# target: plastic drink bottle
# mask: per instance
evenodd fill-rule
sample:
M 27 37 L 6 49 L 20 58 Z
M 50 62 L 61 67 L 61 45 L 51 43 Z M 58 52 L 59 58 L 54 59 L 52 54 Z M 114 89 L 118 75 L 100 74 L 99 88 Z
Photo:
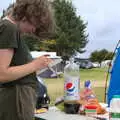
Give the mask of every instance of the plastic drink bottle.
M 120 95 L 114 95 L 110 102 L 110 120 L 120 120 Z
M 80 100 L 80 76 L 79 67 L 75 62 L 74 64 L 74 59 L 72 58 L 70 58 L 70 63 L 65 66 L 64 71 L 64 109 L 66 113 L 77 113 L 77 112 L 79 108 L 79 103 L 78 105 L 77 101 Z

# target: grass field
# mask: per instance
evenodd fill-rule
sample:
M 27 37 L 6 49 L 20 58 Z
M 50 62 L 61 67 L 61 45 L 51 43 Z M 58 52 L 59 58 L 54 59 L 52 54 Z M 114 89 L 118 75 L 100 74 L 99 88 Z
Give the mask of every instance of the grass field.
M 87 80 L 91 80 L 92 82 L 92 87 L 96 95 L 100 102 L 103 102 L 104 101 L 105 83 L 107 71 L 107 68 L 95 68 L 91 69 L 81 69 L 80 72 L 80 90 L 82 90 L 84 86 L 84 81 Z M 57 98 L 64 95 L 64 88 L 63 90 L 64 85 L 64 81 L 63 77 L 61 78 L 45 79 L 45 81 L 48 91 L 48 93 L 51 99 L 51 105 L 54 105 L 54 103 L 56 99 Z

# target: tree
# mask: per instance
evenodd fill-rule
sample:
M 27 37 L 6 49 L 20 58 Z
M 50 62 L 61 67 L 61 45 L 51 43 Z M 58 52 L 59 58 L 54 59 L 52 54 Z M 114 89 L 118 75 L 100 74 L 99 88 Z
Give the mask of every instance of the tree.
M 112 60 L 113 58 L 113 52 L 108 52 L 107 57 L 108 60 Z
M 90 58 L 91 61 L 94 62 L 99 62 L 100 63 L 104 60 L 112 60 L 113 53 L 106 50 L 107 49 L 103 49 L 99 51 L 97 51 L 97 50 L 91 53 Z
M 76 10 L 72 4 L 72 2 L 67 0 L 53 0 L 51 3 L 53 6 L 55 14 L 56 24 L 57 28 L 58 28 L 55 35 L 55 38 L 51 39 L 53 40 L 48 40 L 40 42 L 40 40 L 36 41 L 37 40 L 33 38 L 35 37 L 28 36 L 24 36 L 24 40 L 25 38 L 30 50 L 41 50 L 52 51 L 56 51 L 57 53 L 57 55 L 62 56 L 62 58 L 66 60 L 67 59 L 71 56 L 78 52 L 82 53 L 82 52 L 86 51 L 84 49 L 86 45 L 88 42 L 87 38 L 88 36 L 86 33 L 86 28 L 87 24 L 81 19 L 81 17 L 76 15 Z M 12 5 L 9 6 L 7 10 L 7 12 L 8 14 L 10 9 L 11 11 Z
M 40 51 L 40 47 L 38 46 L 41 46 L 42 43 L 41 42 L 39 39 L 32 35 L 26 34 L 25 34 L 21 36 L 22 40 L 26 41 L 25 42 L 28 46 L 31 52 L 32 51 Z
M 76 14 L 76 10 L 72 4 L 72 2 L 71 1 L 63 0 L 54 0 L 52 4 L 53 4 L 55 15 L 56 20 L 56 24 L 58 28 L 58 30 L 56 36 L 56 48 L 57 54 L 61 56 L 65 59 L 68 59 L 72 54 L 73 56 L 76 52 L 80 52 L 81 53 L 85 51 L 84 48 L 88 42 L 87 37 L 89 36 L 85 34 L 86 30 L 86 26 L 87 24 L 83 22 L 83 21 L 80 16 L 77 16 Z
M 97 51 L 92 52 L 90 56 L 90 60 L 93 62 L 98 62 L 99 58 L 99 51 L 95 50 Z
M 48 51 L 52 51 L 50 52 L 55 51 L 56 51 L 56 40 L 52 39 L 54 40 L 46 40 L 42 41 L 42 43 L 40 47 L 39 45 L 40 49 L 41 50 Z

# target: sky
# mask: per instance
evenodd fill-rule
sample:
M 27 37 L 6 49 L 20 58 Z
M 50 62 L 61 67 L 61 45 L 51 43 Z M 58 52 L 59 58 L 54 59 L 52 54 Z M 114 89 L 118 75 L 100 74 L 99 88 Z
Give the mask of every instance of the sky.
M 74 7 L 76 8 L 77 15 L 80 15 L 82 20 L 83 19 L 86 22 L 88 22 L 87 29 L 87 33 L 89 33 L 89 38 L 88 36 L 89 42 L 86 47 L 86 52 L 82 55 L 81 56 L 87 57 L 95 50 L 100 50 L 105 48 L 106 49 L 109 51 L 114 51 L 116 45 L 120 38 L 120 9 L 119 4 L 120 6 L 120 0 L 84 0 L 73 0 Z
M 120 9 L 119 4 L 120 6 L 120 0 L 83 0 L 72 0 L 73 2 L 73 4 L 76 9 L 76 10 L 77 15 L 80 15 L 83 21 L 88 23 L 86 31 L 87 34 L 89 34 L 88 41 L 89 39 L 88 45 L 87 43 L 85 50 L 87 51 L 83 54 L 80 54 L 80 56 L 86 58 L 84 57 L 89 57 L 91 53 L 92 52 L 96 50 L 106 49 L 109 51 L 114 51 L 116 45 L 120 38 Z M 8 5 L 14 1 L 16 0 L 4 0 L 0 5 L 0 15 L 2 14 L 2 10 L 8 7 Z
M 6 9 L 9 5 L 10 4 L 14 2 L 16 0 L 2 0 L 2 2 L 0 4 L 0 17 L 2 14 L 3 9 Z

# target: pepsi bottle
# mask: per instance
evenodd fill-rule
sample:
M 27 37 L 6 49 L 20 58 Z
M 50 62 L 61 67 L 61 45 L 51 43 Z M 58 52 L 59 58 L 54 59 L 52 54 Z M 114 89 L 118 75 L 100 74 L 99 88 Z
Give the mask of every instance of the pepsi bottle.
M 80 99 L 80 78 L 79 67 L 75 62 L 74 64 L 74 59 L 72 58 L 70 58 L 70 63 L 65 66 L 64 71 L 64 110 L 66 113 L 70 113 L 73 114 L 77 113 L 79 109 L 79 105 L 77 101 L 81 100 Z

